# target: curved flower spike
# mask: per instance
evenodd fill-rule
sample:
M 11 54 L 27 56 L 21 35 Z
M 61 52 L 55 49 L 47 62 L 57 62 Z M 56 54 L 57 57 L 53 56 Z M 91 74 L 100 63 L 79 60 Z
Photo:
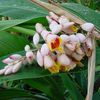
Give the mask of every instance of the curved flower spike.
M 36 57 L 37 61 L 37 63 L 40 64 L 38 65 L 42 67 L 44 62 L 43 59 L 43 57 L 39 50 L 38 49 Z
M 32 64 L 34 59 L 35 59 L 35 56 L 32 51 L 28 51 L 27 53 L 26 51 L 26 57 L 29 64 Z
M 39 42 L 40 38 L 40 37 L 38 33 L 34 33 L 36 34 L 33 36 L 33 42 L 36 47 Z
M 94 29 L 94 25 L 91 23 L 84 23 L 86 24 L 82 24 L 81 27 L 82 29 L 88 32 L 90 32 Z
M 50 34 L 49 34 L 46 39 L 48 46 L 51 51 L 56 51 L 57 50 L 61 52 L 63 52 L 63 48 L 61 47 L 62 41 L 60 37 L 56 35 Z
M 14 60 L 9 58 L 7 58 L 2 61 L 2 62 L 6 64 L 12 63 Z
M 49 54 L 50 52 L 48 45 L 46 43 L 44 44 L 43 44 L 41 48 L 41 52 L 42 56 L 45 56 Z
M 45 41 L 47 39 L 45 38 L 49 35 L 47 34 L 50 34 L 50 32 L 46 30 L 43 30 L 41 34 L 41 35 Z
M 25 49 L 26 52 L 30 51 L 30 46 L 28 45 L 26 45 L 24 49 Z
M 86 37 L 81 33 L 77 33 L 76 36 L 79 40 L 80 43 L 83 43 L 85 41 Z
M 62 25 L 69 22 L 69 21 L 65 16 L 61 16 L 58 21 L 61 25 Z
M 62 35 L 60 35 L 60 37 L 62 40 L 62 44 L 66 44 L 69 40 L 69 36 L 64 34 Z
M 19 62 L 13 66 L 12 73 L 15 73 L 19 71 L 22 66 L 22 62 Z
M 59 18 L 55 13 L 51 12 L 49 12 L 50 17 L 51 17 L 53 20 L 58 21 L 58 17 Z
M 62 25 L 59 24 L 54 21 L 52 21 L 49 27 L 53 34 L 58 34 L 62 29 Z
M 23 57 L 19 54 L 14 54 L 9 57 L 9 58 L 14 60 L 18 60 L 22 58 Z
M 42 24 L 38 23 L 35 25 L 36 30 L 39 34 L 45 29 Z
M 44 65 L 45 69 L 48 69 L 51 73 L 55 73 L 59 72 L 59 66 L 57 66 L 55 62 L 54 63 L 53 59 L 48 55 L 44 57 Z
M 57 57 L 57 61 L 60 66 L 60 70 L 63 71 L 67 71 L 71 62 L 71 60 L 66 54 L 62 54 Z

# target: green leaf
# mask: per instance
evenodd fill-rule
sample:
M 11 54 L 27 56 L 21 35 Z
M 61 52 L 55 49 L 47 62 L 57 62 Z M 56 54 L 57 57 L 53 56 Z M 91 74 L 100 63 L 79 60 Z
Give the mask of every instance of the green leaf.
M 79 4 L 73 3 L 64 3 L 62 6 L 66 9 L 78 16 L 88 22 L 89 22 L 93 23 L 100 31 L 100 22 L 99 24 L 100 20 L 100 12 L 97 12 L 85 6 Z
M 17 89 L 4 89 L 0 91 L 0 100 L 7 100 L 17 98 L 23 97 L 28 98 L 34 98 L 34 96 L 26 91 Z M 32 99 L 35 100 L 37 99 Z
M 2 56 L 12 53 L 17 52 L 23 50 L 25 45 L 30 43 L 28 41 L 28 39 L 27 41 L 24 37 L 12 34 L 6 32 L 0 31 L 0 56 Z
M 75 81 L 72 81 L 67 74 L 68 73 L 64 73 L 60 75 L 61 78 L 63 82 L 63 84 L 68 91 L 71 96 L 72 99 L 75 100 L 80 100 L 81 97 L 81 100 L 85 100 L 84 99 L 77 87 L 75 83 Z

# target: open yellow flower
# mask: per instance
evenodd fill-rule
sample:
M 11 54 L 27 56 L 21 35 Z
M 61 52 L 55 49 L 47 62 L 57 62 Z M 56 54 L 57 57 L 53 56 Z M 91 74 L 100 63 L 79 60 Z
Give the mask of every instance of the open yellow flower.
M 47 37 L 46 41 L 47 41 L 48 46 L 51 51 L 56 51 L 63 52 L 63 49 L 61 45 L 62 43 L 62 39 L 58 36 L 53 34 L 49 34 Z

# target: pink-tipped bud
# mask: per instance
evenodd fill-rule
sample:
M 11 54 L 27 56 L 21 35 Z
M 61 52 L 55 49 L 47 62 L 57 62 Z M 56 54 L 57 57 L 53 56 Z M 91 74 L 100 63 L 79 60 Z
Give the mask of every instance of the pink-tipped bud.
M 61 25 L 62 25 L 69 22 L 69 21 L 65 16 L 61 16 L 58 21 Z
M 51 18 L 57 21 L 59 17 L 54 13 L 53 12 L 49 12 Z
M 32 64 L 34 59 L 35 59 L 35 56 L 32 51 L 28 51 L 27 53 L 26 51 L 26 57 L 29 64 Z
M 44 59 L 44 65 L 45 69 L 47 69 L 54 66 L 54 62 L 50 56 L 48 55 L 49 56 L 45 56 Z
M 49 16 L 46 16 L 47 21 L 50 23 L 53 21 Z
M 74 26 L 74 22 L 68 22 L 63 24 L 63 29 L 66 29 L 72 26 L 73 24 Z
M 22 66 L 22 62 L 19 62 L 13 66 L 12 73 L 15 73 L 19 71 Z
M 62 66 L 66 66 L 70 65 L 71 61 L 71 60 L 67 55 L 63 54 L 62 54 L 58 56 L 57 58 L 58 64 L 59 62 Z
M 33 36 L 33 42 L 36 47 L 39 42 L 40 38 L 40 37 L 38 33 L 34 33 L 36 34 Z
M 82 43 L 83 43 L 86 38 L 82 33 L 77 33 L 76 36 L 79 40 L 81 44 Z
M 2 62 L 6 64 L 13 63 L 11 62 L 15 61 L 9 58 L 7 58 L 2 61 Z
M 37 51 L 37 57 L 36 55 L 37 61 L 37 63 L 40 64 L 38 65 L 42 67 L 43 65 L 43 57 L 41 53 L 39 52 L 41 51 Z
M 69 37 L 70 41 L 75 42 L 79 42 L 79 38 L 75 35 L 70 35 Z
M 23 57 L 19 54 L 14 54 L 9 57 L 9 58 L 14 60 L 18 60 L 22 58 Z
M 38 23 L 35 25 L 35 27 L 37 32 L 40 33 L 45 29 L 42 24 Z
M 46 37 L 49 36 L 47 35 L 51 33 L 46 30 L 43 30 L 41 34 L 41 35 L 45 41 L 46 39 Z
M 62 44 L 64 44 L 68 42 L 69 40 L 69 36 L 67 35 L 60 35 L 60 36 L 62 40 Z
M 94 25 L 91 23 L 84 23 L 86 24 L 82 24 L 81 27 L 82 29 L 88 32 L 90 32 L 94 29 Z
M 43 44 L 41 48 L 41 52 L 42 56 L 45 56 L 49 54 L 50 52 L 50 51 L 47 44 Z
M 25 49 L 26 52 L 30 51 L 30 46 L 28 45 L 26 45 L 24 49 Z
M 13 66 L 11 66 L 7 68 L 4 74 L 4 75 L 8 75 L 12 73 L 12 70 Z

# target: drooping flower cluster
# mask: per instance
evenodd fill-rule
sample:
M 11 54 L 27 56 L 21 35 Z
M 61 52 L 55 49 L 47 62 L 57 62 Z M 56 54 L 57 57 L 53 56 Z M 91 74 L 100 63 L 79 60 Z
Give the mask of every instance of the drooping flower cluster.
M 49 24 L 49 30 L 50 28 L 49 32 L 42 24 L 38 23 L 35 25 L 36 31 L 36 32 L 33 37 L 33 43 L 37 49 L 36 55 L 30 48 L 30 46 L 26 45 L 25 48 L 26 54 L 24 57 L 18 54 L 15 54 L 6 59 L 3 60 L 4 63 L 9 64 L 3 68 L 5 69 L 0 70 L 0 74 L 8 75 L 9 74 L 17 72 L 22 66 L 28 64 L 32 64 L 35 59 L 41 68 L 47 69 L 52 73 L 56 73 L 60 71 L 68 71 L 76 67 L 80 62 L 83 58 L 85 55 L 89 57 L 92 53 L 92 44 L 91 39 L 90 37 L 94 29 L 94 25 L 91 23 L 86 23 L 80 26 L 73 22 L 72 22 L 64 16 L 58 16 L 52 12 L 50 12 L 48 17 L 47 15 L 46 18 Z M 37 47 L 40 46 L 39 43 L 39 42 L 41 38 L 45 41 L 44 42 L 41 46 L 42 47 Z M 81 33 L 78 33 L 78 30 L 81 30 L 81 32 L 85 31 L 85 34 Z

